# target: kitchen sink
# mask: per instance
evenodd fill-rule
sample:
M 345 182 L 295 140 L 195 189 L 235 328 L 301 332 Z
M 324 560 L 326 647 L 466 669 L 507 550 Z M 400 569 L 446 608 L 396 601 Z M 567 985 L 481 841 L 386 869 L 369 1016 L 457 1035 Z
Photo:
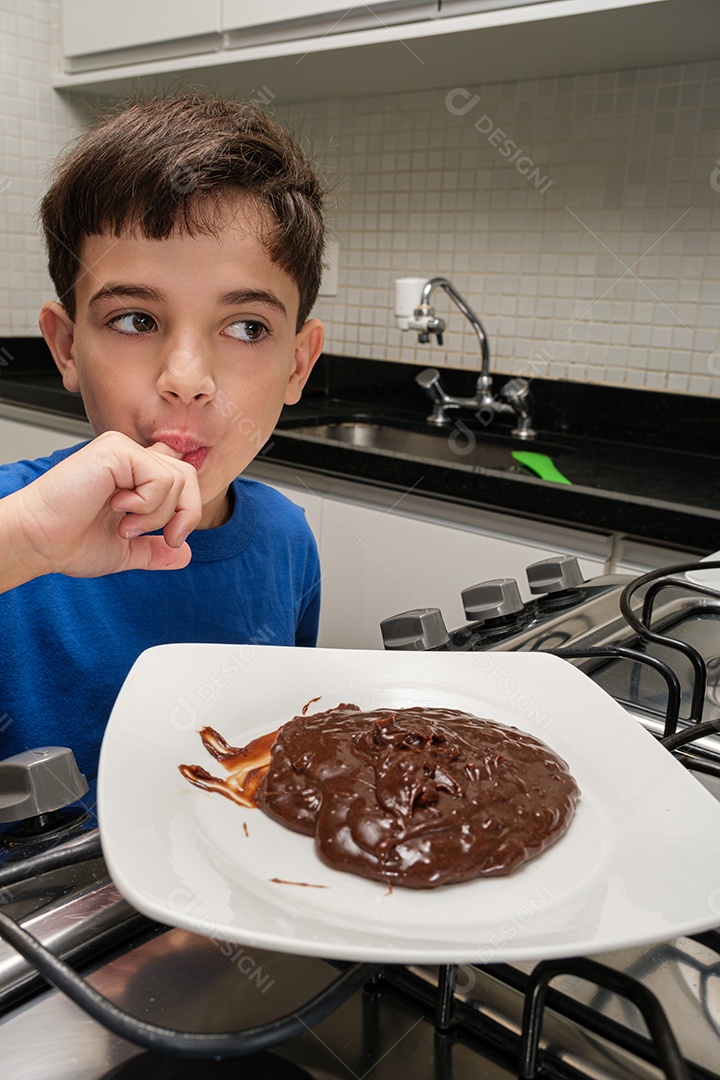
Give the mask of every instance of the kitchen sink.
M 528 474 L 527 470 L 512 457 L 512 450 L 531 450 L 549 455 L 555 460 L 568 453 L 567 449 L 534 440 L 524 440 L 482 431 L 473 431 L 464 424 L 436 430 L 411 428 L 368 419 L 330 420 L 282 427 L 282 434 L 323 442 L 328 442 L 378 454 L 429 461 L 453 467 L 473 470 L 479 468 Z

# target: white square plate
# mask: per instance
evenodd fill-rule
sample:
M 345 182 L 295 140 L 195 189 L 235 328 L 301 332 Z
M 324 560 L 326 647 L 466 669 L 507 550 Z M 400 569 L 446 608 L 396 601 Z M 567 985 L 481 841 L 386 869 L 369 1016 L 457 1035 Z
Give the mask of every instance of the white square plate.
M 686 572 L 685 576 L 689 580 L 695 583 L 717 591 L 720 590 L 720 568 L 716 567 L 708 570 L 698 569 Z M 699 560 L 699 564 L 720 561 L 720 552 L 715 552 Z
M 539 653 L 404 653 L 193 644 L 160 646 L 142 654 L 129 674 L 110 718 L 101 753 L 98 790 L 100 828 L 107 865 L 120 891 L 140 911 L 160 921 L 221 940 L 306 955 L 364 961 L 434 963 L 532 960 L 600 952 L 708 929 L 720 922 L 720 803 L 602 689 L 566 661 Z M 197 729 L 214 726 L 231 744 L 241 745 L 282 725 L 318 695 L 317 710 L 352 701 L 362 709 L 423 705 L 460 709 L 520 728 L 542 739 L 567 762 L 583 793 L 569 830 L 556 844 L 511 875 L 420 891 L 396 888 L 326 867 L 315 854 L 312 838 L 289 831 L 256 809 L 245 810 L 222 796 L 194 788 L 178 771 L 179 764 L 200 764 L 216 775 L 226 775 L 202 745 Z

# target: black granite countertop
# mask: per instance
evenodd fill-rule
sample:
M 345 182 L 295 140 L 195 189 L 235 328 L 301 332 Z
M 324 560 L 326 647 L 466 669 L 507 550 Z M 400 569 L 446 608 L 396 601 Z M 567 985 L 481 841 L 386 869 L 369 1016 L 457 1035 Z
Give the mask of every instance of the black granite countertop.
M 439 464 L 435 454 L 424 456 L 346 445 L 307 434 L 307 426 L 364 419 L 429 434 L 427 398 L 413 380 L 420 368 L 404 364 L 368 361 L 323 355 L 299 404 L 284 410 L 276 431 L 261 452 L 260 458 L 301 469 L 445 501 L 451 501 L 593 531 L 610 532 L 684 551 L 705 554 L 720 548 L 720 494 L 716 477 L 720 463 L 720 400 L 533 379 L 531 386 L 536 439 L 527 443 L 512 437 L 510 420 L 501 416 L 485 427 L 466 412 L 457 415 L 463 426 L 433 433 L 438 440 L 456 439 L 460 453 L 447 455 L 451 460 Z M 5 349 L 14 361 L 0 368 L 0 401 L 80 418 L 85 415 L 79 397 L 65 392 L 40 341 L 16 340 Z M 539 479 L 512 458 L 512 449 L 546 452 L 570 483 L 562 484 Z M 448 393 L 466 397 L 474 392 L 475 373 L 445 369 L 441 374 Z M 472 455 L 463 454 L 468 438 L 477 443 Z M 495 389 L 506 380 L 498 375 Z
M 462 451 L 467 430 L 478 444 L 470 465 L 460 452 L 451 465 L 339 444 L 308 436 L 307 425 L 362 418 L 395 423 L 414 430 L 431 432 L 426 420 L 430 402 L 413 380 L 420 368 L 411 365 L 363 361 L 329 356 L 323 357 L 300 404 L 286 410 L 263 456 L 278 462 L 422 495 L 589 530 L 613 533 L 683 551 L 705 554 L 720 548 L 720 493 L 716 479 L 720 464 L 720 400 L 533 379 L 531 385 L 536 439 L 527 442 L 511 437 L 511 420 L 501 415 L 485 427 L 464 411 L 457 415 L 463 426 L 454 435 Z M 571 484 L 542 481 L 512 460 L 512 449 L 545 452 Z M 446 391 L 457 396 L 472 396 L 477 373 L 445 369 L 441 372 Z M 447 441 L 454 427 L 434 435 Z M 489 464 L 481 464 L 484 446 L 488 451 Z M 496 389 L 507 380 L 497 376 Z

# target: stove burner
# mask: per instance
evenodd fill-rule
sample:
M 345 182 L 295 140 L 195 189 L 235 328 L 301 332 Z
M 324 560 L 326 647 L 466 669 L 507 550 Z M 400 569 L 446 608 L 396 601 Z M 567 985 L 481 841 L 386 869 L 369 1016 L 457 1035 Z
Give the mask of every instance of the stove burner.
M 585 597 L 585 591 L 579 588 L 573 588 L 554 593 L 550 593 L 534 601 L 535 608 L 539 615 L 545 612 L 553 612 L 577 606 Z
M 41 845 L 50 841 L 55 842 L 61 837 L 79 828 L 89 820 L 88 811 L 80 807 L 55 810 L 28 818 L 0 834 L 0 849 L 11 850 L 29 845 Z

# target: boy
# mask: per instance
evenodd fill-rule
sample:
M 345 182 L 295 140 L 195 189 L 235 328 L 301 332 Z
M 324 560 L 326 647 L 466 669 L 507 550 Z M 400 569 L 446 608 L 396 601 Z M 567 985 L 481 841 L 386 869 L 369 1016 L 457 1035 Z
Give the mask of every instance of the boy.
M 319 571 L 316 547 L 302 512 L 272 489 L 238 477 L 270 436 L 283 405 L 297 402 L 324 343 L 321 323 L 308 317 L 319 287 L 324 236 L 321 185 L 306 157 L 278 125 L 251 106 L 190 94 L 179 98 L 135 103 L 87 133 L 60 164 L 40 211 L 58 300 L 44 305 L 39 322 L 67 390 L 81 393 L 94 433 L 119 432 L 144 448 L 165 447 L 196 469 L 202 507 L 189 565 L 176 573 L 133 571 L 83 581 L 54 573 L 0 596 L 0 625 L 5 646 L 0 657 L 0 756 L 7 756 L 36 745 L 69 745 L 84 773 L 93 778 L 104 728 L 119 688 L 136 657 L 149 646 L 178 641 L 315 645 L 319 607 Z M 0 468 L 0 497 L 24 486 L 72 454 L 74 448 L 39 461 Z M 124 535 L 131 542 L 143 528 L 133 520 Z

